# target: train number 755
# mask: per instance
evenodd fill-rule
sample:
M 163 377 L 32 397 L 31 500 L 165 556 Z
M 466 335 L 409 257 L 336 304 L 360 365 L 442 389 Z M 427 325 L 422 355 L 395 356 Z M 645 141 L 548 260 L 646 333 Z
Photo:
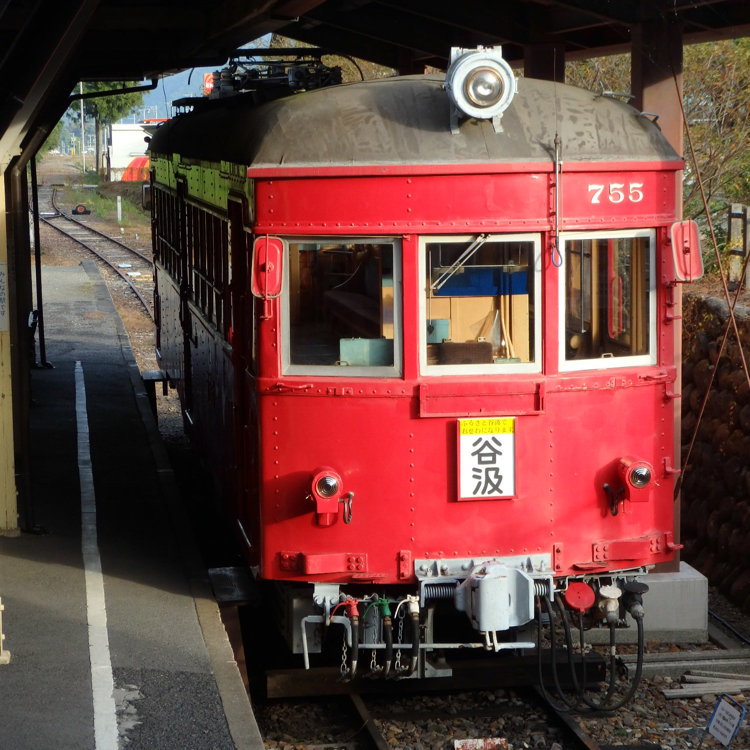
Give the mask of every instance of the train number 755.
M 633 182 L 628 184 L 622 183 L 609 183 L 608 185 L 598 184 L 589 184 L 588 189 L 591 199 L 591 204 L 599 204 L 606 200 L 614 204 L 618 204 L 627 200 L 633 203 L 640 203 L 644 198 L 642 182 Z

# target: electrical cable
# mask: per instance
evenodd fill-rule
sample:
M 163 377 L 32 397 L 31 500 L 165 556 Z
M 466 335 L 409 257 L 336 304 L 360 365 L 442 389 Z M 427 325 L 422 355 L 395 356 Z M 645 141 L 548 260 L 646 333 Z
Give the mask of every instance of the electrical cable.
M 558 704 L 552 697 L 545 684 L 543 669 L 542 646 L 542 616 L 541 597 L 536 597 L 537 601 L 536 611 L 537 615 L 537 665 L 539 689 L 545 701 L 556 711 L 560 713 L 564 713 L 572 710 L 575 706 L 562 693 L 557 676 L 556 670 L 555 651 L 556 646 L 553 626 L 550 629 L 550 642 L 551 662 L 553 675 L 560 698 L 564 704 Z

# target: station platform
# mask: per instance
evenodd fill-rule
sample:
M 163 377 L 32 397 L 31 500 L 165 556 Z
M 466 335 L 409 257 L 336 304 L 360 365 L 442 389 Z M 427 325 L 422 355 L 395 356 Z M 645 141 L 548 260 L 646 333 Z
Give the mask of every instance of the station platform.
M 31 507 L 23 510 L 35 532 L 0 539 L 0 596 L 2 603 L 3 655 L 9 655 L 9 663 L 0 665 L 0 748 L 150 748 L 189 749 L 260 748 L 264 747 L 203 566 L 181 511 L 176 486 L 123 326 L 94 262 L 86 262 L 76 267 L 43 267 L 46 355 L 53 368 L 33 370 L 31 388 Z

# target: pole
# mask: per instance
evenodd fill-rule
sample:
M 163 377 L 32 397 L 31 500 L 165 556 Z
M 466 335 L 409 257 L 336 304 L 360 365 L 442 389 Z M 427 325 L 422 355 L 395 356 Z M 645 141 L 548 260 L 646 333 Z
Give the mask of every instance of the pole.
M 85 133 L 84 124 L 85 120 L 84 115 L 84 106 L 83 99 L 81 99 L 80 108 L 81 132 L 81 143 L 82 165 L 82 173 L 85 177 L 86 166 L 85 151 Z M 83 94 L 83 84 L 81 80 L 79 83 L 79 90 L 80 94 Z
M 40 241 L 38 189 L 36 166 L 36 158 L 32 157 L 30 161 L 30 172 L 31 176 L 34 242 L 36 294 L 37 320 L 37 329 L 39 337 L 39 345 L 40 365 L 44 367 L 51 367 L 46 358 L 46 344 L 44 330 L 44 320 L 42 286 L 41 257 Z
M 747 221 L 747 210 L 745 206 L 733 202 L 729 209 L 727 243 L 728 255 L 727 284 L 730 291 L 736 290 L 742 282 L 741 276 L 743 263 L 746 252 L 747 239 L 745 232 Z

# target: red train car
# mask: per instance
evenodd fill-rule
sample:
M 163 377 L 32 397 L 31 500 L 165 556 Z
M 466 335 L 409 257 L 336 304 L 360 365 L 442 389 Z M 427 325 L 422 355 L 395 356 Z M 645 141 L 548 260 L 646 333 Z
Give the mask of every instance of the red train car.
M 178 386 L 189 431 L 216 471 L 254 574 L 286 591 L 291 644 L 309 660 L 329 623 L 337 622 L 355 656 L 365 650 L 383 673 L 428 675 L 433 650 L 469 646 L 495 650 L 534 646 L 523 631 L 552 597 L 615 626 L 629 608 L 641 624 L 640 580 L 650 567 L 672 560 L 674 551 L 676 347 L 680 335 L 676 281 L 694 277 L 690 241 L 677 240 L 677 269 L 670 229 L 678 218 L 682 162 L 650 119 L 623 102 L 551 81 L 517 80 L 496 50 L 456 51 L 447 76 L 414 76 L 328 87 L 258 104 L 254 95 L 238 95 L 206 103 L 158 128 L 151 141 L 158 345 L 163 368 Z M 473 636 L 446 640 L 436 613 L 447 606 L 473 626 Z

